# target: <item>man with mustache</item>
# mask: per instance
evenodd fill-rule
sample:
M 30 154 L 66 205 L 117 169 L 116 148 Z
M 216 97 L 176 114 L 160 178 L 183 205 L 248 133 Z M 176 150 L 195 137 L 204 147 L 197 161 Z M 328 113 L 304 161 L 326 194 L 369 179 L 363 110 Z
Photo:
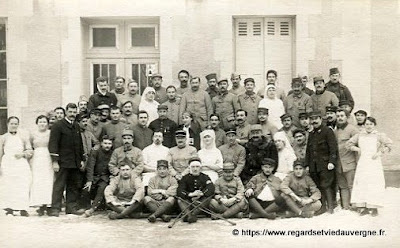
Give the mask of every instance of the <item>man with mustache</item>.
M 220 119 L 218 115 L 214 114 L 210 115 L 210 124 L 207 128 L 207 129 L 214 130 L 215 134 L 215 144 L 217 148 L 221 146 L 226 143 L 226 136 L 225 131 L 221 128 L 220 127 Z
M 237 128 L 236 126 L 237 141 L 240 145 L 244 145 L 248 142 L 249 138 L 250 130 L 251 126 L 247 121 L 247 113 L 246 111 L 242 109 L 238 109 L 236 112 L 236 122 Z
M 221 128 L 223 129 L 230 128 L 234 127 L 235 116 L 235 111 L 239 109 L 240 107 L 237 96 L 233 94 L 228 92 L 227 88 L 228 88 L 229 84 L 227 79 L 222 79 L 218 82 L 219 90 L 219 94 L 212 98 L 212 101 L 215 114 L 219 116 L 221 121 Z
M 337 124 L 336 118 L 337 120 L 336 114 L 336 110 L 339 109 L 335 106 L 327 106 L 326 109 L 326 115 L 325 117 L 326 121 L 326 125 L 334 130 L 336 127 L 336 122 Z
M 108 78 L 103 76 L 96 78 L 96 80 L 97 88 L 98 92 L 90 96 L 88 104 L 88 109 L 90 110 L 96 108 L 100 105 L 102 104 L 106 104 L 109 106 L 116 106 L 118 101 L 116 95 L 113 93 L 109 92 L 109 87 Z
M 276 98 L 280 99 L 280 100 L 284 101 L 286 97 L 286 95 L 285 91 L 281 88 L 277 87 L 277 82 L 278 80 L 277 75 L 277 71 L 273 70 L 268 70 L 266 74 L 267 85 L 274 85 L 276 88 Z M 257 95 L 264 99 L 265 87 L 264 87 L 257 92 Z
M 173 121 L 168 118 L 168 106 L 162 104 L 157 106 L 159 118 L 155 120 L 150 123 L 149 128 L 154 131 L 153 132 L 157 131 L 162 132 L 163 136 L 163 145 L 169 148 L 176 146 L 175 136 L 175 132 L 178 128 L 178 125 Z
M 151 129 L 147 126 L 148 122 L 148 114 L 146 111 L 142 110 L 138 112 L 138 123 L 132 128 L 134 136 L 134 140 L 133 145 L 141 150 L 142 150 L 146 147 L 152 144 L 152 142 L 153 130 Z
M 206 90 L 206 91 L 209 95 L 211 99 L 219 94 L 219 88 L 217 86 L 217 77 L 216 73 L 212 73 L 205 76 L 205 77 L 207 81 L 208 87 Z
M 139 93 L 139 84 L 133 79 L 129 81 L 127 85 L 128 91 L 121 99 L 120 105 L 122 106 L 125 102 L 130 101 L 132 102 L 133 113 L 137 115 L 139 111 L 139 105 L 141 101 L 141 97 Z
M 114 84 L 114 89 L 110 91 L 110 92 L 115 94 L 117 98 L 118 102 L 117 105 L 120 106 L 122 102 L 121 102 L 123 98 L 127 93 L 125 87 L 125 78 L 121 76 L 117 76 L 115 79 Z
M 121 117 L 121 121 L 125 123 L 128 127 L 131 126 L 131 127 L 136 125 L 138 121 L 138 117 L 137 115 L 133 113 L 133 104 L 131 101 L 127 101 L 121 105 L 122 116 Z
M 354 101 L 350 91 L 347 86 L 343 85 L 340 81 L 341 76 L 338 68 L 331 68 L 329 72 L 330 81 L 326 84 L 326 90 L 334 93 L 340 101 L 346 100 L 349 101 L 349 104 L 352 110 L 354 107 Z
M 288 95 L 284 102 L 285 110 L 286 113 L 292 116 L 293 120 L 293 124 L 298 127 L 299 127 L 299 121 L 298 117 L 299 113 L 305 112 L 308 113 L 312 112 L 312 101 L 309 95 L 307 95 L 304 91 L 304 87 L 302 82 L 300 78 L 293 78 L 292 81 L 291 85 L 292 89 L 292 94 Z
M 298 77 L 300 78 L 303 85 L 303 92 L 309 96 L 311 96 L 313 93 L 314 95 L 314 91 L 310 89 L 306 86 L 308 82 L 308 77 L 305 75 L 299 75 Z M 292 94 L 293 94 L 293 90 L 290 90 L 288 94 L 288 96 Z
M 237 139 L 236 130 L 232 128 L 233 129 L 227 129 L 226 131 L 227 143 L 217 148 L 220 150 L 223 157 L 223 162 L 226 163 L 232 163 L 235 167 L 233 174 L 238 177 L 241 173 L 244 167 L 246 160 L 246 151 L 244 147 L 238 144 Z
M 177 125 L 181 124 L 179 121 L 181 115 L 179 111 L 180 105 L 180 100 L 182 100 L 178 97 L 177 96 L 177 90 L 175 86 L 171 85 L 166 88 L 167 98 L 169 99 L 162 104 L 168 107 L 167 118 L 175 122 Z
M 166 101 L 168 100 L 166 90 L 163 86 L 162 88 L 162 75 L 158 73 L 154 73 L 151 78 L 152 86 L 154 88 L 155 92 L 155 96 L 154 100 L 161 104 Z
M 179 70 L 178 77 L 179 83 L 180 85 L 176 90 L 177 95 L 181 98 L 183 95 L 185 93 L 191 89 L 188 87 L 188 83 L 191 78 L 189 72 L 186 70 L 181 70 L 180 72 Z
M 246 92 L 245 93 L 238 96 L 238 100 L 240 107 L 246 111 L 247 113 L 247 120 L 249 124 L 256 124 L 257 122 L 257 110 L 260 100 L 261 102 L 261 97 L 257 95 L 254 91 L 255 87 L 255 82 L 253 78 L 246 78 L 244 81 L 244 86 L 246 90 Z
M 245 88 L 240 84 L 241 78 L 240 74 L 233 72 L 231 75 L 232 88 L 228 91 L 231 93 L 237 96 L 245 93 Z
M 92 110 L 91 110 L 89 115 L 89 119 L 87 123 L 87 128 L 86 126 L 87 131 L 91 132 L 95 137 L 95 138 L 99 140 L 101 136 L 101 133 L 103 124 L 104 123 L 100 122 L 101 111 L 98 109 L 94 109 Z
M 322 117 L 326 115 L 326 107 L 329 106 L 334 106 L 338 107 L 339 103 L 339 101 L 337 97 L 334 93 L 331 92 L 326 90 L 325 85 L 324 79 L 320 76 L 318 76 L 313 78 L 315 89 L 316 89 L 316 93 L 311 96 L 311 98 L 313 105 L 313 111 L 319 111 L 322 113 Z
M 268 121 L 269 109 L 263 107 L 259 107 L 257 111 L 258 115 L 258 121 L 262 128 L 262 133 L 268 140 L 272 139 L 273 135 L 278 131 L 277 127 L 270 122 Z
M 119 107 L 115 106 L 113 106 L 110 111 L 111 121 L 103 126 L 101 136 L 102 136 L 106 135 L 115 140 L 114 141 L 113 145 L 115 149 L 116 148 L 120 147 L 123 145 L 123 141 L 121 135 L 124 129 L 128 128 L 127 127 L 126 123 L 124 123 L 121 119 L 121 111 Z M 134 126 L 129 126 L 130 130 Z
M 298 129 L 293 132 L 293 136 L 294 140 L 293 149 L 295 153 L 298 160 L 304 161 L 306 153 L 307 143 L 306 131 L 299 129 Z

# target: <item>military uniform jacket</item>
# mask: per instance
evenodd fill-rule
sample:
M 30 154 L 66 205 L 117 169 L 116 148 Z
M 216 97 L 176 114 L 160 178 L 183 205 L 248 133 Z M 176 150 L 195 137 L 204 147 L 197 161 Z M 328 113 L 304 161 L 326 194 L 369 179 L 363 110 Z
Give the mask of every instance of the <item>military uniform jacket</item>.
M 304 143 L 304 145 L 299 145 L 295 144 L 293 145 L 293 149 L 296 155 L 297 159 L 304 161 L 305 159 L 306 153 L 307 143 Z
M 354 101 L 350 91 L 349 91 L 348 87 L 339 82 L 337 83 L 332 83 L 330 80 L 326 85 L 326 90 L 327 90 L 334 93 L 340 101 L 344 101 L 345 100 L 349 101 L 349 104 L 353 110 L 354 106 Z
M 109 164 L 109 169 L 111 174 L 115 176 L 119 173 L 119 168 L 122 162 L 128 163 L 133 169 L 133 173 L 139 176 L 141 175 L 143 170 L 144 166 L 143 158 L 141 150 L 135 147 L 133 147 L 129 150 L 124 150 L 124 146 L 117 148 L 113 151 Z
M 134 126 L 132 130 L 133 130 L 134 138 L 133 145 L 141 150 L 142 150 L 146 147 L 152 144 L 152 142 L 153 130 L 152 130 L 146 126 L 144 126 L 144 127 L 138 124 L 135 126 Z
M 339 169 L 337 161 L 338 157 L 338 147 L 335 135 L 331 129 L 325 125 L 321 125 L 319 128 L 315 129 L 310 133 L 307 144 L 305 163 L 309 168 L 311 173 L 315 172 L 328 171 L 327 167 L 328 163 L 334 164 L 337 170 Z
M 123 90 L 124 91 L 118 92 L 114 89 L 109 92 L 114 93 L 117 98 L 117 106 L 119 106 L 120 107 L 122 103 L 122 99 L 127 95 L 127 89 L 126 91 L 124 87 Z
M 120 121 L 111 121 L 108 123 L 103 125 L 102 130 L 101 137 L 105 135 L 113 139 L 113 145 L 114 149 L 122 146 L 123 144 L 122 138 L 122 134 L 123 130 L 127 128 L 127 126 L 124 122 Z
M 217 148 L 221 151 L 223 158 L 223 162 L 225 163 L 230 162 L 234 164 L 235 166 L 234 174 L 235 176 L 239 176 L 243 169 L 246 161 L 246 151 L 244 147 L 236 143 L 234 145 L 226 144 L 223 145 Z
M 80 168 L 81 166 L 80 162 L 84 161 L 84 153 L 80 130 L 79 126 L 74 122 L 71 125 L 65 118 L 61 120 L 54 123 L 51 129 L 48 147 L 51 157 L 53 161 L 58 161 L 60 168 Z
M 233 94 L 237 96 L 245 93 L 246 91 L 246 89 L 241 85 L 240 84 L 237 88 L 233 88 L 233 86 L 228 92 Z
M 246 190 L 249 189 L 253 189 L 254 193 L 255 198 L 256 197 L 261 193 L 265 186 L 266 185 L 268 185 L 273 192 L 275 197 L 276 192 L 280 191 L 280 186 L 282 181 L 277 177 L 273 175 L 268 176 L 268 177 L 263 173 L 262 172 L 252 177 L 248 183 L 246 185 Z
M 106 151 L 101 148 L 97 150 L 95 150 L 90 154 L 87 165 L 86 169 L 86 173 L 87 181 L 89 182 L 93 182 L 93 184 L 95 184 L 100 180 L 101 180 L 108 183 L 110 174 L 108 166 L 111 158 L 112 152 L 112 150 L 108 151 Z
M 175 122 L 167 118 L 168 119 L 162 119 L 158 118 L 150 123 L 149 127 L 153 132 L 160 131 L 163 133 L 163 145 L 169 148 L 176 146 L 175 133 L 176 129 L 177 131 L 178 126 Z
M 243 199 L 244 199 L 244 187 L 242 182 L 240 178 L 235 176 L 231 181 L 227 181 L 222 177 L 218 178 L 215 183 L 215 195 L 216 193 L 215 199 L 218 200 L 222 198 L 226 198 L 228 199 L 232 198 L 236 198 L 237 203 Z
M 206 89 L 206 91 L 209 95 L 211 99 L 218 95 L 219 94 L 219 90 L 218 88 L 212 89 L 209 87 Z
M 110 180 L 110 184 L 106 187 L 104 192 L 106 203 L 116 202 L 130 202 L 131 200 L 135 200 L 140 203 L 144 197 L 144 187 L 140 178 L 133 173 L 129 179 L 124 179 L 119 176 L 114 177 Z
M 316 111 L 321 111 L 323 117 L 324 116 L 326 115 L 326 107 L 329 106 L 337 106 L 339 105 L 339 101 L 335 94 L 329 91 L 325 90 L 322 94 L 318 93 L 313 94 L 311 97 L 311 98 L 313 105 L 313 110 Z
M 280 186 L 281 192 L 289 196 L 292 192 L 293 193 L 299 197 L 309 197 L 315 201 L 319 200 L 321 197 L 321 193 L 314 182 L 311 178 L 311 177 L 307 175 L 303 175 L 303 176 L 299 178 L 294 175 L 294 172 L 290 172 L 284 179 Z
M 92 133 L 95 137 L 95 139 L 96 137 L 99 141 L 101 137 L 102 128 L 104 124 L 105 123 L 100 122 L 96 125 L 95 125 L 89 120 L 87 124 L 87 126 L 86 130 Z
M 177 124 L 179 125 L 180 114 L 179 110 L 180 106 L 180 98 L 177 98 L 173 101 L 171 101 L 169 100 L 163 103 L 162 104 L 162 105 L 166 105 L 168 107 L 167 118 L 173 121 Z
M 225 131 L 220 128 L 217 127 L 217 129 L 214 129 L 215 135 L 215 144 L 217 148 L 223 145 L 227 142 L 227 139 Z
M 174 147 L 169 150 L 167 157 L 170 167 L 170 173 L 173 177 L 177 174 L 185 175 L 189 173 L 188 163 L 190 158 L 198 156 L 196 148 L 188 145 L 183 148 L 182 149 L 177 146 Z
M 132 112 L 137 115 L 139 111 L 139 105 L 141 101 L 141 96 L 139 94 L 131 95 L 130 93 L 126 93 L 122 98 L 121 96 L 121 105 L 128 101 L 131 101 L 133 104 L 133 110 Z
M 167 88 L 161 87 L 157 89 L 155 88 L 154 87 L 155 91 L 155 98 L 154 100 L 161 104 L 162 103 L 168 100 L 167 96 L 166 89 Z
M 302 92 L 300 96 L 301 97 L 296 96 L 292 94 L 287 97 L 284 102 L 285 112 L 288 114 L 292 116 L 293 121 L 294 125 L 299 126 L 299 118 L 298 118 L 300 113 L 309 113 L 313 111 L 313 106 L 312 101 L 310 96 L 303 92 Z
M 221 123 L 223 128 L 226 128 L 233 124 L 235 120 L 235 113 L 240 107 L 237 96 L 231 93 L 226 92 L 228 93 L 223 94 L 219 94 L 212 98 L 212 102 L 214 110 L 214 113 L 220 117 Z
M 213 109 L 211 99 L 207 92 L 203 90 L 199 89 L 198 91 L 191 91 L 193 90 L 188 91 L 184 94 L 183 95 L 180 104 L 180 113 L 188 112 L 192 114 L 194 119 L 198 118 L 207 123 L 208 121 L 209 116 L 213 113 Z M 180 123 L 182 123 L 182 116 L 180 116 Z
M 252 95 L 248 95 L 247 93 L 238 96 L 238 101 L 241 109 L 245 110 L 247 113 L 247 122 L 250 124 L 256 124 L 258 121 L 257 108 L 258 110 L 259 103 L 262 99 L 261 97 L 254 93 Z
M 169 175 L 163 178 L 158 175 L 153 176 L 155 177 L 150 178 L 148 186 L 148 195 L 151 197 L 156 200 L 160 200 L 164 198 L 172 197 L 176 196 L 178 185 L 177 181 L 173 176 Z M 167 196 L 165 196 L 159 193 L 155 193 L 152 191 L 156 190 L 160 190 L 158 189 L 166 190 Z
M 240 141 L 240 144 L 244 145 L 244 144 L 248 142 L 249 138 L 250 131 L 251 125 L 246 122 L 243 126 L 237 126 L 236 129 L 237 136 Z
M 347 172 L 351 170 L 355 170 L 357 165 L 357 153 L 348 149 L 347 150 L 346 144 L 352 137 L 359 133 L 359 130 L 354 126 L 350 124 L 347 124 L 343 127 L 337 127 L 334 132 L 338 143 L 339 161 L 343 170 L 343 172 Z
M 106 104 L 109 106 L 116 106 L 118 101 L 116 96 L 114 93 L 108 92 L 104 95 L 103 95 L 99 92 L 96 93 L 90 96 L 88 103 L 88 110 L 91 110 L 96 108 L 100 105 L 102 104 Z
M 177 195 L 178 196 L 185 199 L 190 199 L 192 198 L 187 195 L 190 193 L 194 192 L 195 190 L 199 190 L 203 192 L 204 193 L 204 197 L 208 197 L 214 195 L 215 191 L 215 189 L 214 185 L 208 175 L 201 173 L 197 176 L 193 176 L 192 174 L 188 174 L 183 177 L 182 178 L 179 182 L 178 184 Z

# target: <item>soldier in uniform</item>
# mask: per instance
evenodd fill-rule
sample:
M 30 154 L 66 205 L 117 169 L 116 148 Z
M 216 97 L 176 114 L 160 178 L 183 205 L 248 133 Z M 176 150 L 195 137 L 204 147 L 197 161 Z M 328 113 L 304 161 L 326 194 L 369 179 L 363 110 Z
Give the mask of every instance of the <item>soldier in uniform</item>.
M 238 96 L 238 101 L 241 108 L 247 112 L 247 120 L 249 124 L 256 124 L 257 122 L 257 109 L 262 98 L 255 93 L 254 90 L 255 86 L 255 82 L 253 78 L 247 78 L 244 80 L 244 84 L 246 91 L 245 93 Z
M 309 96 L 313 95 L 314 93 L 314 91 L 307 87 L 308 79 L 309 78 L 305 75 L 299 75 L 299 79 L 300 78 L 303 85 L 303 92 Z M 293 90 L 290 90 L 288 94 L 288 96 L 292 94 L 293 94 Z
M 178 181 L 185 175 L 189 173 L 189 165 L 188 161 L 193 157 L 197 156 L 197 151 L 195 147 L 187 145 L 186 138 L 187 140 L 186 132 L 181 129 L 175 132 L 177 146 L 174 147 L 169 150 L 167 158 L 170 166 L 170 175 L 175 177 Z
M 349 124 L 354 125 L 358 124 L 357 123 L 355 116 L 352 115 L 353 107 L 352 109 L 350 101 L 346 100 L 340 100 L 339 103 L 339 108 L 346 110 L 349 113 L 348 120 L 347 120 Z
M 117 76 L 115 79 L 114 84 L 114 89 L 110 91 L 110 92 L 115 94 L 117 98 L 117 106 L 121 106 L 122 102 L 122 100 L 127 93 L 125 86 L 125 78 L 121 76 Z
M 298 117 L 299 113 L 305 112 L 308 113 L 312 112 L 312 106 L 313 108 L 311 97 L 304 92 L 304 87 L 300 78 L 293 78 L 292 81 L 291 85 L 293 93 L 289 95 L 288 95 L 284 102 L 285 110 L 286 113 L 292 116 L 294 125 L 298 127 L 299 127 L 299 121 Z
M 133 113 L 137 115 L 139 111 L 139 106 L 141 101 L 141 97 L 139 93 L 139 87 L 138 82 L 137 82 L 133 79 L 129 81 L 127 85 L 128 91 L 122 98 L 121 96 L 121 105 L 128 101 L 131 101 L 133 105 Z
M 274 142 L 262 136 L 262 132 L 261 125 L 256 124 L 251 126 L 250 133 L 250 139 L 248 143 L 244 146 L 246 150 L 246 161 L 245 166 L 243 170 L 240 175 L 243 183 L 245 184 L 255 175 L 261 171 L 261 167 L 262 161 L 266 158 L 270 158 L 278 162 L 278 154 L 277 149 Z
M 311 98 L 313 105 L 313 111 L 319 111 L 321 112 L 324 117 L 325 115 L 325 108 L 328 106 L 336 106 L 336 108 L 339 104 L 339 100 L 335 94 L 331 92 L 326 90 L 324 79 L 322 77 L 318 76 L 319 77 L 314 77 L 314 84 L 316 91 L 316 93 L 311 96 Z
M 83 96 L 80 96 L 78 103 L 79 115 L 89 114 L 88 113 L 88 101 L 86 96 L 85 95 L 81 95 Z
M 281 100 L 284 101 L 286 97 L 286 94 L 282 88 L 277 87 L 276 83 L 278 78 L 277 77 L 277 71 L 273 70 L 268 70 L 266 74 L 267 84 L 268 85 L 274 85 L 276 88 L 276 98 Z M 265 87 L 261 89 L 256 93 L 262 98 L 264 98 L 265 88 Z
M 114 149 L 122 146 L 123 145 L 122 138 L 121 133 L 122 135 L 123 130 L 128 128 L 132 130 L 133 126 L 127 126 L 127 124 L 121 121 L 121 110 L 117 106 L 113 106 L 110 111 L 111 121 L 103 126 L 101 136 L 107 135 L 113 139 L 114 139 Z
M 169 119 L 168 118 L 168 106 L 162 104 L 157 106 L 159 118 L 155 120 L 150 123 L 149 128 L 154 131 L 152 132 L 159 131 L 163 133 L 163 145 L 169 148 L 176 146 L 175 136 L 175 132 L 178 128 L 178 125 L 173 121 Z
M 180 103 L 180 98 L 177 97 L 177 90 L 175 86 L 174 86 L 171 85 L 166 88 L 167 96 L 168 100 L 161 104 L 168 107 L 167 118 L 175 122 L 177 125 L 182 124 L 179 122 L 180 116 L 180 111 L 179 113 Z
M 288 139 L 291 145 L 293 145 L 294 142 L 293 137 L 293 132 L 297 129 L 293 122 L 292 116 L 288 114 L 285 114 L 280 117 L 283 126 L 282 127 L 279 131 L 281 131 L 285 132 Z
M 145 111 L 141 110 L 138 114 L 138 124 L 132 128 L 132 129 L 134 136 L 134 141 L 133 145 L 138 148 L 142 150 L 146 147 L 152 144 L 153 130 L 147 127 L 148 121 L 148 113 Z
M 141 210 L 141 203 L 144 197 L 144 188 L 140 179 L 137 174 L 133 172 L 131 167 L 127 164 L 123 163 L 120 168 L 120 173 L 118 176 L 111 178 L 110 183 L 105 189 L 104 193 L 107 206 L 114 211 L 108 215 L 111 220 L 120 219 L 131 217 L 137 217 Z
M 251 125 L 247 122 L 247 111 L 246 111 L 242 109 L 238 109 L 236 112 L 236 120 L 237 128 L 236 126 L 237 141 L 240 145 L 244 145 L 248 142 L 249 138 L 250 130 Z
M 300 113 L 299 116 L 300 129 L 304 131 L 305 131 L 306 139 L 307 141 L 310 132 L 312 132 L 313 128 L 313 127 L 310 123 L 310 119 L 308 115 L 310 114 L 306 113 Z
M 190 83 L 191 85 L 191 90 L 187 91 L 182 97 L 180 104 L 180 113 L 188 112 L 192 114 L 194 120 L 196 120 L 200 125 L 202 130 L 208 125 L 209 117 L 213 112 L 213 109 L 211 99 L 207 92 L 199 88 L 200 84 L 200 78 L 195 77 L 192 78 Z M 182 119 L 180 119 L 180 123 L 182 123 Z
M 166 101 L 168 100 L 166 90 L 163 86 L 162 88 L 162 75 L 157 73 L 154 73 L 151 78 L 152 82 L 152 87 L 154 88 L 155 92 L 155 98 L 154 100 L 161 104 Z
M 326 90 L 334 93 L 340 101 L 345 100 L 349 101 L 349 104 L 352 110 L 354 107 L 354 101 L 350 91 L 347 86 L 343 85 L 340 81 L 340 73 L 338 68 L 331 68 L 329 74 L 330 80 L 326 85 Z
M 183 95 L 185 93 L 191 89 L 188 87 L 188 83 L 190 79 L 190 75 L 188 71 L 186 70 L 180 70 L 178 74 L 178 78 L 180 85 L 178 89 L 176 89 L 176 91 L 177 95 L 181 98 Z
M 219 94 L 219 88 L 217 86 L 217 77 L 215 73 L 210 73 L 212 74 L 209 74 L 205 77 L 207 81 L 208 87 L 206 90 L 206 91 L 209 95 L 211 99 Z
M 309 168 L 310 176 L 317 185 L 322 195 L 321 199 L 322 205 L 321 209 L 316 214 L 321 214 L 327 211 L 332 214 L 333 213 L 334 205 L 335 167 L 338 161 L 338 148 L 336 138 L 332 129 L 322 124 L 322 113 L 318 111 L 310 113 L 311 122 L 314 128 L 313 132 L 309 136 L 307 144 L 305 163 Z
M 295 153 L 298 160 L 304 161 L 306 153 L 307 144 L 306 131 L 305 131 L 301 129 L 298 129 L 293 132 L 293 136 L 294 140 L 293 149 Z
M 218 115 L 214 114 L 213 114 L 211 115 L 210 116 L 210 125 L 206 128 L 209 129 L 214 130 L 215 134 L 215 144 L 217 148 L 221 146 L 227 142 L 225 131 L 221 128 L 220 127 L 220 119 Z
M 326 122 L 326 125 L 334 130 L 336 127 L 336 113 L 337 107 L 335 106 L 327 106 L 326 109 L 326 114 L 325 118 Z
M 263 218 L 271 219 L 275 219 L 276 215 L 273 212 L 280 208 L 279 206 L 283 205 L 284 201 L 281 196 L 280 189 L 281 180 L 274 175 L 277 165 L 276 160 L 269 158 L 264 158 L 260 164 L 261 173 L 254 175 L 251 179 L 246 185 L 245 195 L 248 200 L 250 209 L 250 219 Z
M 108 91 L 109 85 L 107 81 L 107 77 L 100 76 L 96 80 L 98 92 L 90 96 L 88 104 L 88 109 L 90 110 L 96 108 L 100 105 L 102 104 L 106 104 L 109 106 L 116 106 L 117 104 L 117 98 L 115 94 Z
M 215 197 L 211 200 L 210 204 L 210 208 L 215 212 L 222 214 L 222 217 L 226 218 L 235 217 L 242 218 L 243 212 L 247 210 L 247 202 L 244 196 L 244 187 L 242 182 L 239 177 L 235 176 L 234 173 L 235 167 L 233 163 L 224 163 L 223 168 L 223 172 L 222 177 L 218 178 L 215 184 Z
M 189 223 L 193 223 L 197 221 L 197 216 L 202 210 L 199 208 L 203 207 L 208 208 L 211 200 L 211 196 L 214 196 L 215 188 L 210 178 L 205 174 L 201 172 L 201 162 L 199 158 L 191 158 L 189 162 L 190 169 L 190 173 L 182 177 L 178 184 L 177 196 L 184 200 L 178 200 L 178 204 L 181 210 L 186 213 L 190 213 L 182 220 Z M 195 206 L 199 206 L 196 210 L 192 210 Z M 190 206 L 189 203 L 195 203 Z
M 169 222 L 171 218 L 167 213 L 169 213 L 173 206 L 175 202 L 175 198 L 178 184 L 175 178 L 169 174 L 168 165 L 168 161 L 164 160 L 157 160 L 157 174 L 150 179 L 148 186 L 148 195 L 144 197 L 144 202 L 145 206 L 149 209 L 152 214 L 148 217 L 148 221 L 152 223 L 156 221 L 157 217 L 161 217 L 164 222 Z
M 278 128 L 271 123 L 268 119 L 269 111 L 268 109 L 263 107 L 259 107 L 257 111 L 258 115 L 258 121 L 262 128 L 262 134 L 268 139 L 272 139 L 272 138 L 278 130 Z
M 115 149 L 112 154 L 109 164 L 109 170 L 112 175 L 115 176 L 119 174 L 121 164 L 125 164 L 129 165 L 133 169 L 132 173 L 136 174 L 136 176 L 141 176 L 143 169 L 144 165 L 143 158 L 141 150 L 133 146 L 134 135 L 132 130 L 124 130 L 122 133 L 123 146 Z
M 231 93 L 237 96 L 245 93 L 245 88 L 240 84 L 241 78 L 240 74 L 236 73 L 232 73 L 231 76 L 232 88 L 228 91 Z
M 102 128 L 103 124 L 100 120 L 101 113 L 99 109 L 92 109 L 90 112 L 89 118 L 90 118 L 87 124 L 87 131 L 91 132 L 95 137 L 99 140 L 101 136 Z
M 121 120 L 122 121 L 127 125 L 132 127 L 138 124 L 138 117 L 133 111 L 133 103 L 130 101 L 126 101 L 121 105 L 121 109 L 122 113 Z
M 238 177 L 241 173 L 244 167 L 246 160 L 246 151 L 244 147 L 238 144 L 237 140 L 236 131 L 235 129 L 227 129 L 226 132 L 227 139 L 227 143 L 217 148 L 221 151 L 223 158 L 223 162 L 226 163 L 232 163 L 235 167 L 233 174 Z
M 236 110 L 240 109 L 240 105 L 239 105 L 237 96 L 227 91 L 228 85 L 228 79 L 222 79 L 218 82 L 219 90 L 219 94 L 212 98 L 213 107 L 215 114 L 219 116 L 221 120 L 221 128 L 224 129 L 234 127 L 235 115 Z
M 100 120 L 101 123 L 103 124 L 107 124 L 110 120 L 110 106 L 106 104 L 102 104 L 98 106 L 97 109 L 99 109 L 101 113 Z
M 282 196 L 288 208 L 293 212 L 295 216 L 299 216 L 309 218 L 313 216 L 315 212 L 321 208 L 321 204 L 320 200 L 321 196 L 321 193 L 312 179 L 306 174 L 305 166 L 303 162 L 296 160 L 293 165 L 293 171 L 285 178 L 281 184 L 280 188 L 282 192 Z

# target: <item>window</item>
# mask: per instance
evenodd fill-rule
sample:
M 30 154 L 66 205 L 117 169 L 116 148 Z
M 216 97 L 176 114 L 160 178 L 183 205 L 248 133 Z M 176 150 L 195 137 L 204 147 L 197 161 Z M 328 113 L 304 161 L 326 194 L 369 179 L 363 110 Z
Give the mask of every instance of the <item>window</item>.
M 4 21 L 0 20 L 0 135 L 5 133 L 7 130 L 7 126 L 6 122 L 7 118 L 7 77 L 6 44 L 6 25 Z
M 93 78 L 94 86 L 93 84 L 94 92 L 95 92 L 99 91 L 97 90 L 96 79 L 101 76 L 104 76 L 108 78 L 108 81 L 111 89 L 115 88 L 114 87 L 114 79 L 116 78 L 117 74 L 117 65 L 115 64 L 94 64 L 92 65 L 93 71 Z
M 94 49 L 103 48 L 118 48 L 118 26 L 110 25 L 94 25 L 90 26 L 90 48 Z
M 157 49 L 158 47 L 158 29 L 157 25 L 131 25 L 129 26 L 130 48 L 141 48 L 139 47 L 148 48 L 153 48 Z

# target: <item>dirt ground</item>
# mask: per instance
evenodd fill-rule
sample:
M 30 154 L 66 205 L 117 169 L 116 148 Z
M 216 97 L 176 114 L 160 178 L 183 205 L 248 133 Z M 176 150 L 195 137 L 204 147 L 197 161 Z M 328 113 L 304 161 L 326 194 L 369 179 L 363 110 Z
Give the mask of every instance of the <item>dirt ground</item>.
M 130 219 L 110 221 L 105 214 L 99 214 L 89 218 L 70 215 L 62 215 L 58 218 L 52 217 L 38 217 L 32 208 L 31 217 L 10 216 L 0 215 L 0 247 L 127 247 L 131 246 L 140 247 L 255 247 L 259 246 L 284 247 L 338 247 L 342 246 L 353 247 L 400 247 L 400 210 L 400 189 L 388 188 L 384 197 L 385 206 L 377 217 L 366 216 L 360 217 L 356 213 L 342 210 L 338 207 L 333 215 L 326 214 L 309 219 L 294 218 L 290 219 L 269 220 L 261 219 L 256 220 L 242 219 L 232 219 L 238 224 L 234 227 L 223 221 L 212 221 L 208 219 L 200 219 L 196 224 L 178 223 L 171 229 L 167 228 L 168 223 L 158 222 L 154 224 L 148 223 L 146 219 L 134 220 Z M 361 232 L 359 236 L 350 235 L 344 236 L 333 235 L 338 229 L 348 231 L 376 231 L 375 235 L 363 237 Z M 309 231 L 312 229 L 316 231 L 323 230 L 331 232 L 331 236 L 299 233 L 292 234 L 288 231 Z M 285 235 L 268 234 L 272 231 L 286 231 Z M 233 235 L 234 229 L 238 231 L 239 235 Z M 254 235 L 258 231 L 260 235 Z

